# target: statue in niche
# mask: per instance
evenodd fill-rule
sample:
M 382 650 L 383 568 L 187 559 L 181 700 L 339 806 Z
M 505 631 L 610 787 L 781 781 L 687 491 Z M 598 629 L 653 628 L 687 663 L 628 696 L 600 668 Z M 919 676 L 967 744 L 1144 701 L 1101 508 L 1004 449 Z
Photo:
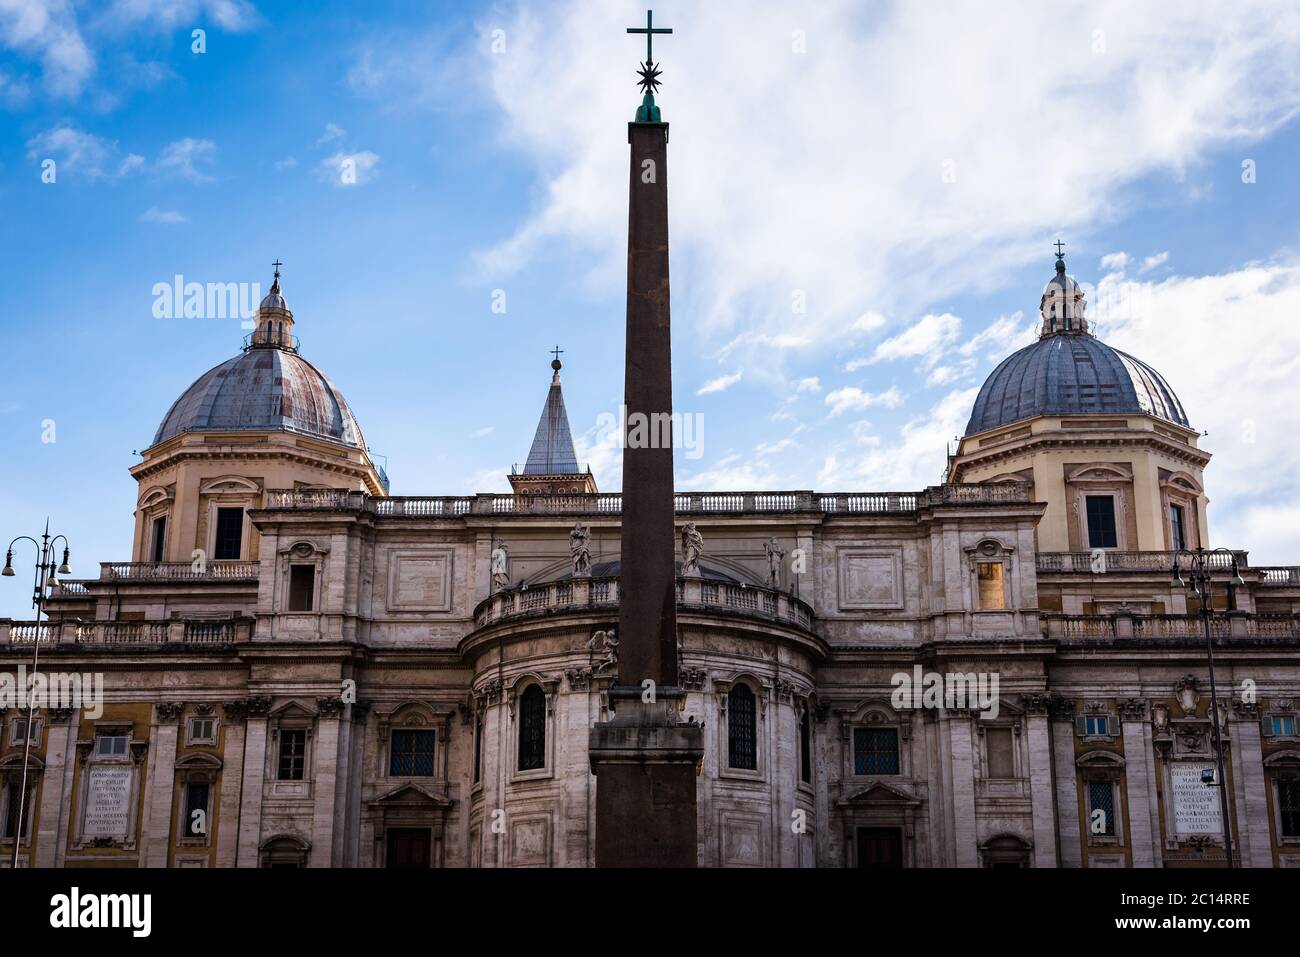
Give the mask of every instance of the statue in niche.
M 579 521 L 570 532 L 570 548 L 573 567 L 573 575 L 577 578 L 589 578 L 591 573 L 591 567 L 590 544 L 592 536 L 590 531 Z
M 763 545 L 769 568 L 769 587 L 775 590 L 779 588 L 781 564 L 786 553 L 779 545 L 778 540 L 774 537 Z
M 681 575 L 695 578 L 700 576 L 699 560 L 702 554 L 704 542 L 702 534 L 698 530 L 694 522 L 689 522 L 684 525 L 681 534 L 682 564 Z
M 503 590 L 510 587 L 508 547 L 505 543 L 498 543 L 491 553 L 491 577 L 496 590 Z

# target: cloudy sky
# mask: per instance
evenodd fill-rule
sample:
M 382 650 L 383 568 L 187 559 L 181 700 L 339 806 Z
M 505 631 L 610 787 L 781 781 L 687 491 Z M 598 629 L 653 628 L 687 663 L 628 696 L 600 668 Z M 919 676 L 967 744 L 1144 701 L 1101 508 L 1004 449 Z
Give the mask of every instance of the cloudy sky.
M 936 483 L 983 378 L 1004 355 L 1030 341 L 1058 237 L 1102 337 L 1163 371 L 1215 457 L 1208 475 L 1213 543 L 1248 548 L 1257 563 L 1300 562 L 1300 260 L 1296 254 L 1300 204 L 1300 8 L 1291 3 L 924 3 L 663 1 L 654 17 L 677 32 L 656 42 L 670 146 L 675 405 L 703 422 L 700 446 L 677 458 L 679 488 L 909 490 Z M 256 3 L 241 0 L 0 0 L 0 227 L 6 266 L 0 289 L 1 532 L 30 533 L 48 516 L 74 539 L 77 575 L 96 575 L 98 561 L 128 559 L 135 489 L 127 473 L 176 396 L 205 370 L 237 352 L 246 331 L 237 318 L 158 318 L 154 285 L 174 281 L 267 284 L 278 256 L 305 353 L 341 386 L 398 495 L 505 490 L 507 469 L 526 458 L 558 342 L 572 429 L 603 490 L 619 487 L 619 462 L 605 427 L 622 393 L 628 123 L 639 100 L 633 72 L 645 44 L 623 30 L 644 21 L 644 7 L 628 3 Z M 0 594 L 0 613 L 26 614 L 14 585 Z

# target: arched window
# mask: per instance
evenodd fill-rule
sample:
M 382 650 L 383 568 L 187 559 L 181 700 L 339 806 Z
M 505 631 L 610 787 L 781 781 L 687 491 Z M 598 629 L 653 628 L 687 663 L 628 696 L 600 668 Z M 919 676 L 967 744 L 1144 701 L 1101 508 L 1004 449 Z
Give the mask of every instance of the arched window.
M 545 768 L 545 694 L 540 686 L 532 684 L 525 689 L 519 700 L 519 724 L 518 771 L 524 771 L 540 769 Z
M 745 684 L 737 682 L 728 693 L 728 723 L 729 767 L 737 769 L 757 770 L 756 702 L 754 692 Z

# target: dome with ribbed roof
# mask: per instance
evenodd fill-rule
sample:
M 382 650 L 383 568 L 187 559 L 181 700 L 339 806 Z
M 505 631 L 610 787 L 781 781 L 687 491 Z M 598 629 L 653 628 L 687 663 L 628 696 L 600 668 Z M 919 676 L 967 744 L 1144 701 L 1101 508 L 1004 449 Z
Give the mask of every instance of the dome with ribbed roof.
M 188 432 L 214 432 L 283 430 L 321 438 L 364 450 L 363 436 L 341 393 L 326 375 L 298 353 L 292 331 L 293 317 L 280 290 L 278 268 L 272 288 L 259 307 L 256 327 L 244 352 L 201 375 L 174 403 L 157 430 L 153 445 Z
M 1039 341 L 1009 356 L 989 376 L 977 396 L 965 434 L 970 435 L 1042 415 L 1147 414 L 1187 428 L 1191 427 L 1179 399 L 1164 378 L 1151 366 L 1098 340 L 1090 331 L 1084 314 L 1086 304 L 1082 288 L 1066 274 L 1063 258 L 1058 254 L 1056 274 L 1045 288 L 1040 306 L 1043 322 Z

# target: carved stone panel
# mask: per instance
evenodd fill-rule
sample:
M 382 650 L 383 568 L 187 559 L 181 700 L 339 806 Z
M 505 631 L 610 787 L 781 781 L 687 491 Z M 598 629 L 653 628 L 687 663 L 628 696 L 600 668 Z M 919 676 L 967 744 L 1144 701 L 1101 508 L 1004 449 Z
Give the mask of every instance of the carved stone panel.
M 858 549 L 843 548 L 837 552 L 839 608 L 843 610 L 855 610 L 900 609 L 904 607 L 902 550 L 898 548 Z
M 387 608 L 392 611 L 451 611 L 451 599 L 452 549 L 396 551 L 389 555 Z

